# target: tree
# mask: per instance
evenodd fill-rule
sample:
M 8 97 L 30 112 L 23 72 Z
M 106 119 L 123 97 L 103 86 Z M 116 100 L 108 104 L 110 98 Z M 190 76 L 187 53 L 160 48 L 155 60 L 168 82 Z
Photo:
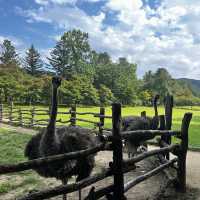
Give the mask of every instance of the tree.
M 86 64 L 90 65 L 92 58 L 90 47 L 88 40 L 88 34 L 80 31 L 81 30 L 73 30 L 71 31 L 65 32 L 54 48 L 50 53 L 51 57 L 49 58 L 48 59 L 50 63 L 58 74 L 68 79 L 68 80 L 72 78 L 74 74 L 79 73 L 84 73 L 82 72 L 86 71 L 81 69 L 85 67 Z
M 104 85 L 100 85 L 100 87 L 98 91 L 99 95 L 99 98 L 101 105 L 110 105 L 114 100 L 114 96 L 110 89 Z
M 136 64 L 129 63 L 125 58 L 121 58 L 118 63 L 112 63 L 112 61 L 106 63 L 102 63 L 100 62 L 98 66 L 97 64 L 96 71 L 94 81 L 94 83 L 96 88 L 100 88 L 101 83 L 102 84 L 109 88 L 116 98 L 119 101 L 124 104 L 134 104 L 134 102 L 136 98 L 137 85 L 136 70 Z
M 19 65 L 18 56 L 16 52 L 15 48 L 12 44 L 11 41 L 5 39 L 3 42 L 4 43 L 0 45 L 1 50 L 0 51 L 0 62 L 5 65 L 13 64 L 17 65 L 18 63 Z
M 151 92 L 152 93 L 153 93 L 154 85 L 154 75 L 151 70 L 149 71 L 147 71 L 143 77 L 143 85 L 142 90 L 147 90 Z
M 25 60 L 25 70 L 26 70 L 28 74 L 30 74 L 34 76 L 40 74 L 41 74 L 42 70 L 42 62 L 40 58 L 40 54 L 38 52 L 34 47 L 32 44 L 31 47 L 27 50 Z
M 86 78 L 82 77 L 77 77 L 70 80 L 66 80 L 62 81 L 62 85 L 61 85 L 59 97 L 62 103 L 67 104 L 72 104 L 76 103 L 86 105 L 98 105 L 99 103 L 99 97 L 97 91 L 90 82 Z
M 159 94 L 161 98 L 162 100 L 169 91 L 171 94 L 173 85 L 172 83 L 172 79 L 173 80 L 171 76 L 168 71 L 164 68 L 158 68 L 156 72 L 154 73 L 151 71 L 146 72 L 143 78 L 143 90 L 147 90 L 154 96 L 155 94 Z
M 147 90 L 142 90 L 139 94 L 139 96 L 142 102 L 142 105 L 148 106 L 152 104 L 152 96 L 151 92 L 150 92 Z
M 168 92 L 171 92 L 170 83 L 172 80 L 172 78 L 168 71 L 164 68 L 158 68 L 158 69 L 155 73 L 154 89 L 155 87 L 156 91 L 158 91 L 161 96 L 165 96 Z
M 98 64 L 105 64 L 103 65 L 111 63 L 111 59 L 108 53 L 106 52 L 102 53 L 99 53 L 98 55 L 98 59 L 97 60 Z

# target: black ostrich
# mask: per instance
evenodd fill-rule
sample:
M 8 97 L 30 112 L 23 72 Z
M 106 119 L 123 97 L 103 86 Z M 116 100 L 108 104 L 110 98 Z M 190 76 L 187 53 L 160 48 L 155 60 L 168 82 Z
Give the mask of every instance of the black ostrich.
M 92 130 L 84 128 L 71 126 L 67 127 L 55 128 L 57 112 L 57 90 L 61 83 L 61 79 L 55 76 L 52 80 L 52 106 L 50 118 L 47 128 L 45 128 L 42 130 L 29 141 L 25 149 L 25 156 L 30 160 L 53 155 L 60 154 L 77 151 L 93 147 L 98 143 L 97 139 L 92 131 Z M 79 181 L 89 176 L 93 168 L 95 163 L 94 158 L 94 154 L 86 157 L 78 159 L 79 160 L 62 161 L 51 164 L 47 164 L 46 166 L 33 169 L 39 174 L 44 177 L 54 177 L 62 181 L 63 184 L 67 184 L 68 179 L 72 176 L 76 175 L 77 177 L 76 181 Z M 67 194 L 63 195 L 63 200 L 67 200 Z M 81 193 L 79 190 L 79 198 L 81 198 Z
M 144 115 L 140 116 L 131 116 L 123 117 L 122 120 L 122 131 L 126 131 L 141 130 L 153 130 L 157 129 L 159 124 L 159 120 L 157 106 L 157 102 L 159 98 L 159 94 L 154 97 L 153 103 L 155 114 L 154 112 L 154 117 L 148 117 Z M 138 147 L 143 146 L 143 147 L 147 147 L 145 143 L 144 145 L 144 142 L 138 141 L 130 137 L 128 138 L 130 139 L 125 140 L 125 145 L 127 149 L 128 153 L 128 157 L 134 156 L 137 151 Z

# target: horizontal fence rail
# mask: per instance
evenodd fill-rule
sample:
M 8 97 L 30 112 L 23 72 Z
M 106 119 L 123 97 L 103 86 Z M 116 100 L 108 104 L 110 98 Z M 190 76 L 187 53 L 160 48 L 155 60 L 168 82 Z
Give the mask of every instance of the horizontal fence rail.
M 161 165 L 155 168 L 149 172 L 148 172 L 143 175 L 139 176 L 135 179 L 131 181 L 130 181 L 124 185 L 124 192 L 126 192 L 134 186 L 147 179 L 153 176 L 154 175 L 158 174 L 160 172 L 164 169 L 167 168 L 179 160 L 176 158 L 173 159 L 169 161 L 164 164 Z
M 93 148 L 88 149 L 75 152 L 72 152 L 64 154 L 57 155 L 36 159 L 30 161 L 24 162 L 18 164 L 4 165 L 0 165 L 0 174 L 4 174 L 9 173 L 18 172 L 27 170 L 32 169 L 50 164 L 57 161 L 65 161 L 74 159 L 78 159 L 78 158 L 87 156 L 93 154 L 94 154 L 102 150 L 104 150 L 105 146 L 105 144 L 99 144 L 99 145 Z

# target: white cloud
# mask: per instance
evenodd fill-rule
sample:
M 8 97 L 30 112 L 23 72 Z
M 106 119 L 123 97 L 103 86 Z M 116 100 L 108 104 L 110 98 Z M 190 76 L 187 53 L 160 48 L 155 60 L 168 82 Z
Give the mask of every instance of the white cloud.
M 0 44 L 2 44 L 4 40 L 10 40 L 12 43 L 16 48 L 20 48 L 24 45 L 23 41 L 15 37 L 11 36 L 5 36 L 7 37 L 3 36 L 0 35 Z
M 51 3 L 56 4 L 62 4 L 60 5 L 65 4 L 74 4 L 79 0 L 35 0 L 36 3 L 42 5 L 47 5 Z M 103 1 L 101 0 L 82 0 L 80 1 L 91 2 L 96 2 Z M 106 0 L 103 0 L 104 1 Z
M 187 77 L 200 79 L 200 30 L 199 22 L 200 20 L 200 2 L 193 0 L 163 0 L 163 2 L 155 11 L 148 6 L 144 7 L 142 0 L 106 0 L 104 8 L 100 10 L 96 16 L 91 16 L 86 13 L 75 5 L 76 0 L 35 0 L 42 6 L 36 10 L 29 10 L 25 11 L 18 9 L 18 12 L 28 17 L 29 22 L 44 22 L 52 24 L 64 31 L 74 28 L 78 28 L 89 33 L 91 44 L 96 50 L 107 51 L 112 55 L 113 59 L 116 59 L 120 56 L 125 56 L 130 60 L 138 63 L 138 74 L 142 76 L 146 70 L 155 70 L 159 67 L 166 67 L 174 77 Z M 105 24 L 106 17 L 107 13 L 113 12 L 116 14 L 111 17 L 117 19 L 117 23 L 112 25 Z M 81 0 L 83 1 L 94 2 L 100 0 Z
M 76 3 L 77 0 L 35 0 L 36 3 L 42 5 L 48 5 L 49 3 L 60 4 L 66 4 L 67 3 L 72 4 Z

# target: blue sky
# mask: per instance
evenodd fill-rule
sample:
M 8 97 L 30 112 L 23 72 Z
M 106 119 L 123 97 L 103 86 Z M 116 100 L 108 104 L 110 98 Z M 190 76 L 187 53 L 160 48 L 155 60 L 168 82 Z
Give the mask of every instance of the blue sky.
M 137 72 L 140 77 L 148 70 L 155 70 L 159 67 L 166 67 L 173 77 L 184 77 L 200 79 L 200 0 L 109 0 L 0 0 L 0 43 L 6 38 L 12 40 L 21 56 L 23 56 L 26 49 L 33 43 L 40 52 L 43 58 L 49 55 L 50 50 L 54 47 L 56 42 L 65 31 L 76 28 L 89 33 L 90 43 L 92 47 L 97 51 L 106 51 L 111 55 L 113 60 L 117 60 L 118 57 L 126 57 L 129 61 L 138 63 L 138 68 Z

